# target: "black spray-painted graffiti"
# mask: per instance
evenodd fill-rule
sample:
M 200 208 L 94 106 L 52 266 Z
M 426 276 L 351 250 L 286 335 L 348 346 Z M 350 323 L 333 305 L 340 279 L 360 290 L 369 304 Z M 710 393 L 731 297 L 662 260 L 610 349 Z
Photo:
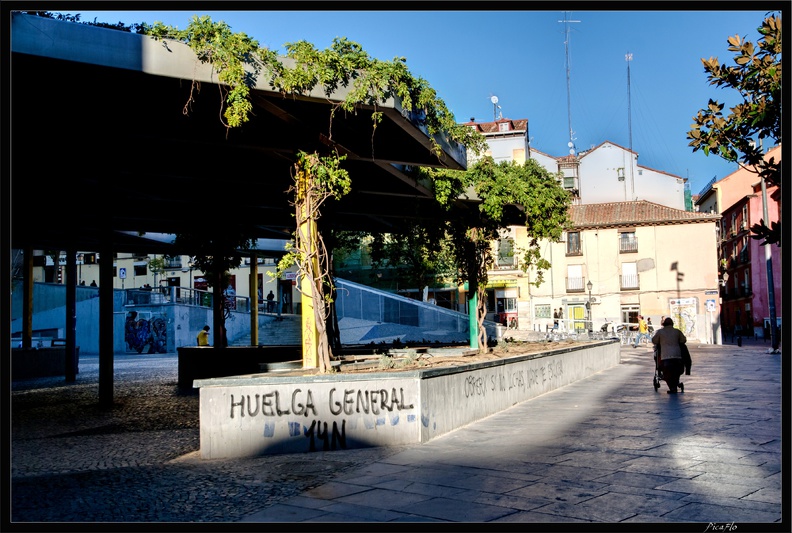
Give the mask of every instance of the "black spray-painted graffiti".
M 478 375 L 465 377 L 464 392 L 466 398 L 481 396 L 486 396 L 488 392 L 503 392 L 515 389 L 525 390 L 544 383 L 549 380 L 561 377 L 563 373 L 562 361 L 551 361 L 546 365 L 536 368 L 530 368 L 526 370 L 497 372 L 484 376 Z
M 296 416 L 301 417 L 320 417 L 314 397 L 314 392 L 310 389 L 304 392 L 299 387 L 291 392 L 291 398 L 277 390 L 262 394 L 242 394 L 237 401 L 234 395 L 230 395 L 230 418 L 263 416 L 272 417 Z M 362 414 L 375 416 L 414 408 L 414 404 L 405 402 L 404 389 L 345 389 L 342 393 L 333 388 L 329 391 L 327 405 L 330 416 Z M 317 440 L 322 441 L 322 450 L 346 449 L 346 419 L 338 420 L 332 420 L 332 429 L 328 431 L 328 422 L 316 419 L 305 425 L 297 421 L 288 421 L 289 435 L 296 436 L 302 433 L 309 441 L 309 451 L 317 451 Z M 266 422 L 263 434 L 268 437 L 274 437 L 276 425 Z M 366 427 L 374 427 L 385 424 L 384 419 L 379 418 Z M 398 416 L 393 423 L 398 423 Z M 414 416 L 407 419 L 414 420 Z
M 148 353 L 167 353 L 167 332 L 165 319 L 157 318 L 151 320 L 137 319 L 137 312 L 131 310 L 127 316 L 125 326 L 125 340 L 130 351 L 133 350 L 140 354 L 148 346 Z
M 305 427 L 305 436 L 310 439 L 309 447 L 309 451 L 313 452 L 317 450 L 316 443 L 317 438 L 322 440 L 323 444 L 322 449 L 324 451 L 340 449 L 346 449 L 346 436 L 345 432 L 346 426 L 346 420 L 342 420 L 340 433 L 339 431 L 337 421 L 333 421 L 332 426 L 332 431 L 328 439 L 328 423 L 316 420 L 311 423 L 310 427 Z
M 238 416 L 256 416 L 260 414 L 267 417 L 291 415 L 304 416 L 319 416 L 314 400 L 314 393 L 309 389 L 303 394 L 302 389 L 296 388 L 291 394 L 291 400 L 282 399 L 281 394 L 278 390 L 264 394 L 242 395 L 238 401 L 231 395 L 230 418 L 233 419 L 238 408 Z M 390 392 L 386 389 L 363 390 L 357 389 L 346 389 L 343 394 L 337 397 L 337 388 L 331 388 L 328 397 L 328 406 L 331 414 L 337 416 L 343 413 L 347 415 L 358 413 L 372 414 L 377 415 L 385 411 L 389 412 L 415 408 L 412 403 L 406 404 L 404 397 L 404 390 L 393 388 Z

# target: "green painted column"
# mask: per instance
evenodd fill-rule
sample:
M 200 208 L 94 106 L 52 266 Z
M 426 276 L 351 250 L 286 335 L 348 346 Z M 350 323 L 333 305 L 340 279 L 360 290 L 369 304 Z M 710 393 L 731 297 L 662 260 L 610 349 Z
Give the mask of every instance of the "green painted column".
M 470 347 L 478 349 L 478 332 L 477 309 L 477 294 L 475 293 L 468 299 L 469 317 Z M 468 289 L 468 285 L 466 282 L 465 286 L 466 292 Z

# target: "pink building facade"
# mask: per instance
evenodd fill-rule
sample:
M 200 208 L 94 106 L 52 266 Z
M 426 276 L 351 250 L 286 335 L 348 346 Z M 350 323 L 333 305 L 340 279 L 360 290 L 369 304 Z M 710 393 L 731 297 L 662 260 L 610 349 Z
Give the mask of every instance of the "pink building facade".
M 780 328 L 782 315 L 782 271 L 781 248 L 774 244 L 762 246 L 763 240 L 753 239 L 750 228 L 762 220 L 768 225 L 781 220 L 781 194 L 778 186 L 766 186 L 766 195 L 762 195 L 761 182 L 756 173 L 742 168 L 717 182 L 696 202 L 700 208 L 705 208 L 709 212 L 719 212 L 722 216 L 719 229 L 719 247 L 718 252 L 722 321 L 725 336 L 743 335 L 770 338 L 770 300 L 768 286 L 768 263 L 766 254 L 768 250 L 772 267 L 773 291 L 776 322 Z M 776 146 L 767 151 L 765 158 L 781 158 L 781 146 Z M 763 216 L 766 196 L 767 217 Z
M 781 249 L 778 245 L 761 245 L 762 240 L 750 239 L 751 273 L 751 281 L 753 289 L 752 307 L 754 326 L 761 325 L 764 334 L 769 335 L 770 311 L 769 303 L 767 258 L 765 249 L 769 247 L 771 259 L 776 320 L 780 329 L 782 313 L 782 272 Z M 768 217 L 770 221 L 781 221 L 781 194 L 779 188 L 775 186 L 766 188 Z M 749 217 L 753 224 L 764 218 L 761 184 L 757 183 L 755 187 L 755 193 L 751 198 L 749 204 Z

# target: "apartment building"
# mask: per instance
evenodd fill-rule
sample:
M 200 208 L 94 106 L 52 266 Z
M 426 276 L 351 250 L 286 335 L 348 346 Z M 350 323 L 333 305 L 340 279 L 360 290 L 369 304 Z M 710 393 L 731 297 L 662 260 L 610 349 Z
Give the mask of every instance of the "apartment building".
M 651 318 L 656 326 L 663 316 L 671 316 L 690 339 L 716 343 L 720 338 L 718 318 L 718 275 L 712 262 L 716 255 L 716 232 L 720 216 L 679 210 L 642 201 L 574 205 L 569 209 L 573 225 L 559 243 L 541 242 L 542 256 L 553 264 L 540 286 L 533 286 L 532 272 L 522 272 L 516 259 L 509 269 L 503 264 L 489 274 L 497 306 L 500 293 L 510 300 L 502 302 L 516 316 L 518 328 L 542 331 L 553 327 L 555 312 L 560 309 L 567 328 L 582 331 L 620 323 L 636 322 L 639 314 Z M 517 246 L 527 238 L 524 227 L 514 226 L 508 246 Z
M 696 208 L 701 212 L 720 213 L 722 217 L 718 230 L 718 265 L 722 319 L 725 335 L 770 337 L 770 285 L 768 281 L 771 269 L 773 281 L 772 286 L 777 327 L 782 327 L 782 265 L 780 248 L 774 245 L 762 246 L 761 241 L 752 238 L 750 228 L 762 220 L 767 224 L 781 219 L 781 194 L 778 186 L 766 186 L 763 194 L 761 181 L 756 173 L 748 169 L 741 168 L 720 180 L 713 180 L 701 192 L 696 202 Z M 770 148 L 765 154 L 765 159 L 773 158 L 781 160 L 781 145 Z M 765 207 L 769 221 L 765 220 Z
M 496 264 L 488 274 L 488 318 L 519 329 L 543 330 L 553 326 L 555 313 L 560 310 L 567 326 L 577 330 L 598 329 L 605 324 L 636 322 L 639 314 L 650 317 L 658 324 L 662 316 L 673 316 L 691 338 L 707 342 L 720 342 L 718 273 L 717 268 L 717 231 L 720 215 L 696 213 L 686 210 L 686 182 L 684 178 L 638 164 L 638 153 L 607 141 L 578 153 L 570 147 L 570 153 L 556 158 L 529 145 L 528 119 L 514 120 L 500 118 L 491 122 L 476 123 L 474 119 L 464 124 L 480 131 L 487 139 L 490 155 L 497 161 L 522 161 L 532 157 L 549 171 L 562 174 L 562 184 L 574 197 L 570 213 L 574 226 L 559 243 L 542 242 L 542 256 L 553 265 L 541 285 L 535 287 L 536 273 L 520 269 L 519 254 L 514 253 L 527 238 L 524 227 L 512 226 L 493 247 Z M 696 243 L 695 250 L 687 251 L 683 243 Z

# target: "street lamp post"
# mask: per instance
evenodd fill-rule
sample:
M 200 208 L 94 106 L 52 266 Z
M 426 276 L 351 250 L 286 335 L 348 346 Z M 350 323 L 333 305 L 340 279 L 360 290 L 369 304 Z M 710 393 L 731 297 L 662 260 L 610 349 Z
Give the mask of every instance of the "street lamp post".
M 197 299 L 193 284 L 193 278 L 194 262 L 192 257 L 188 260 L 189 274 L 189 285 L 192 303 L 197 305 L 198 299 Z
M 188 263 L 189 277 L 189 299 L 194 305 L 196 302 L 195 293 L 193 287 L 193 275 L 194 263 L 191 257 Z M 182 269 L 182 272 L 186 272 L 187 270 Z
M 592 299 L 591 294 L 593 286 L 592 282 L 589 280 L 587 283 L 587 288 L 589 293 L 588 306 L 588 320 L 589 324 L 588 330 L 590 334 L 593 328 L 592 317 L 591 301 Z

